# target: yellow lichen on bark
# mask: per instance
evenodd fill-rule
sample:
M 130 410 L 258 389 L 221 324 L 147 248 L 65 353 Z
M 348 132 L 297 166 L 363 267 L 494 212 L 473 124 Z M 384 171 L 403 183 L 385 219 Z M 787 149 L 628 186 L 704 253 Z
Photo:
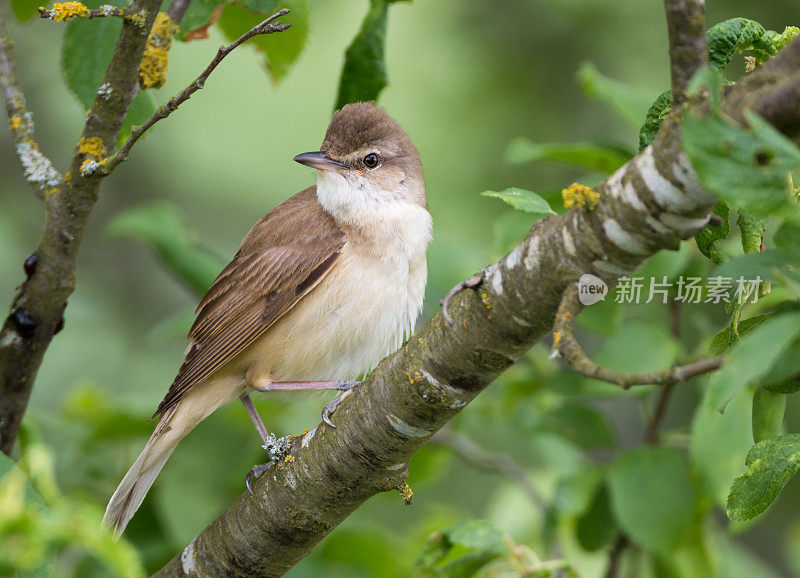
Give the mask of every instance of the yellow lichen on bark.
M 51 12 L 53 21 L 58 22 L 64 21 L 67 22 L 76 17 L 87 17 L 91 14 L 89 8 L 80 2 L 65 2 L 63 3 L 56 3 L 54 4 Z
M 85 155 L 91 155 L 98 159 L 104 158 L 107 150 L 102 141 L 99 137 L 94 137 L 87 139 L 83 136 L 78 143 L 78 152 Z
M 21 125 L 21 118 L 18 116 L 11 116 L 9 120 L 9 124 L 11 131 L 15 131 L 19 129 Z
M 168 68 L 168 52 L 171 46 L 172 38 L 179 30 L 179 25 L 165 13 L 161 12 L 157 16 L 147 43 L 139 72 L 139 82 L 142 89 L 159 88 L 165 84 Z
M 578 183 L 574 183 L 562 190 L 562 196 L 565 208 L 569 209 L 575 206 L 582 207 L 586 207 L 590 210 L 596 206 L 600 197 L 599 193 L 588 187 Z

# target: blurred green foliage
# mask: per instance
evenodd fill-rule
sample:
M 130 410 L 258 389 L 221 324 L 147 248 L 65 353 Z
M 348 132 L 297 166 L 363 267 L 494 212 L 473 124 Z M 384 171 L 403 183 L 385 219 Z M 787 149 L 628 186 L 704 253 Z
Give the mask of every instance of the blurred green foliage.
M 104 504 L 152 430 L 148 419 L 177 369 L 194 305 L 253 221 L 274 205 L 312 182 L 310 174 L 289 162 L 292 155 L 318 146 L 334 103 L 378 97 L 408 130 L 421 152 L 437 234 L 429 254 L 428 316 L 448 287 L 511 249 L 544 213 L 564 211 L 559 191 L 569 182 L 598 183 L 652 139 L 669 110 L 666 34 L 660 3 L 500 0 L 490 9 L 475 0 L 404 4 L 381 0 L 334 2 L 291 1 L 290 28 L 230 57 L 195 97 L 154 131 L 107 183 L 82 250 L 77 291 L 37 380 L 17 463 L 0 460 L 0 575 L 136 576 L 157 570 L 243 490 L 243 473 L 264 459 L 248 418 L 238 405 L 219 410 L 182 442 L 119 544 L 98 530 Z M 293 576 L 602 576 L 610 547 L 621 530 L 633 542 L 622 560 L 623 576 L 777 576 L 800 572 L 800 535 L 797 436 L 800 426 L 797 390 L 800 350 L 795 302 L 800 298 L 797 210 L 786 176 L 797 163 L 797 150 L 754 116 L 743 129 L 716 116 L 689 120 L 687 146 L 705 184 L 726 200 L 724 226 L 706 229 L 707 244 L 658 254 L 634 274 L 676 282 L 680 276 L 760 277 L 774 282 L 769 296 L 740 308 L 705 302 L 673 309 L 659 302 L 627 304 L 610 299 L 587 308 L 578 319 L 582 340 L 596 361 L 614 369 L 643 372 L 703 356 L 727 353 L 730 359 L 720 374 L 676 386 L 657 445 L 641 445 L 659 390 L 653 387 L 626 391 L 580 377 L 549 356 L 549 347 L 540 344 L 457 417 L 451 428 L 490 452 L 506 455 L 518 465 L 534 492 L 503 472 L 479 470 L 445 444 L 424 446 L 411 462 L 409 482 L 417 494 L 409 509 L 396 494 L 381 495 L 361 507 L 289 574 Z M 11 24 L 22 81 L 37 117 L 41 147 L 63 166 L 100 81 L 119 24 L 108 18 L 59 26 L 34 18 L 27 24 Z M 772 33 L 797 20 L 794 1 L 710 3 L 710 22 L 727 22 L 709 31 L 711 61 L 733 81 L 744 72 L 743 49 L 764 61 L 793 33 Z M 22 276 L 20 264 L 38 238 L 40 206 L 28 194 L 9 147 L 0 147 L 0 295 L 7 303 Z M 130 113 L 128 124 L 139 121 L 195 77 L 223 43 L 281 6 L 271 0 L 228 3 L 208 32 L 212 40 L 173 44 L 166 88 L 144 94 L 149 101 Z M 323 399 L 277 393 L 256 401 L 267 426 L 277 434 L 298 433 L 316 424 Z M 181 26 L 181 36 L 211 23 L 217 0 L 194 0 Z M 12 0 L 13 13 L 22 21 L 35 15 L 27 0 Z M 57 83 L 59 49 L 66 83 Z M 763 240 L 768 251 L 746 254 Z M 735 145 L 720 151 L 720 138 Z

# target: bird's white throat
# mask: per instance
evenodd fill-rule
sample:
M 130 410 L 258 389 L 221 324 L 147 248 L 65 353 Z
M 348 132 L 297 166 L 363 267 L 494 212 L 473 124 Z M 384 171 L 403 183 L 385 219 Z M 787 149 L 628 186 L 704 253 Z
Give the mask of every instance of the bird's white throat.
M 342 226 L 357 231 L 364 241 L 371 242 L 379 252 L 402 257 L 409 262 L 414 262 L 424 255 L 432 234 L 432 220 L 429 211 L 410 199 L 415 198 L 402 182 L 393 190 L 381 189 L 362 176 L 354 174 L 347 178 L 339 174 L 328 171 L 318 171 L 317 182 L 317 197 L 322 207 Z

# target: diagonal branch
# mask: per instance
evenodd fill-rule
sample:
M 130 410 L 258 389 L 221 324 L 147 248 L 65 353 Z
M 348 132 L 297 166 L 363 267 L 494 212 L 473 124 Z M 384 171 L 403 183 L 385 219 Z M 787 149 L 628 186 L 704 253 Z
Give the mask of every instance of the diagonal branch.
M 22 166 L 26 179 L 33 188 L 37 198 L 44 200 L 45 191 L 61 184 L 63 177 L 54 169 L 50 160 L 40 152 L 34 138 L 34 125 L 31 112 L 27 111 L 25 96 L 17 84 L 13 57 L 12 42 L 7 32 L 2 11 L 0 11 L 0 86 L 3 92 L 10 128 L 16 147 L 16 152 Z
M 595 209 L 577 208 L 537 223 L 523 242 L 500 261 L 484 269 L 484 281 L 478 289 L 461 292 L 451 299 L 448 310 L 455 324 L 451 328 L 439 313 L 397 352 L 383 361 L 337 410 L 337 429 L 322 425 L 292 442 L 291 458 L 275 465 L 253 485 L 255 497 L 245 492 L 156 575 L 161 576 L 215 576 L 280 575 L 299 562 L 321 540 L 368 498 L 398 485 L 413 453 L 551 329 L 564 290 L 584 273 L 592 273 L 611 285 L 660 249 L 672 249 L 704 227 L 716 199 L 702 188 L 682 148 L 678 123 L 668 120 L 652 145 L 597 187 L 601 199 Z M 759 103 L 768 102 L 775 91 L 800 78 L 800 38 L 752 75 L 753 82 L 733 86 L 723 103 L 729 114 L 737 113 L 730 103 L 760 111 Z M 800 93 L 791 93 L 782 104 L 796 112 L 800 107 Z
M 159 121 L 166 118 L 197 91 L 203 88 L 208 77 L 227 55 L 240 45 L 254 36 L 270 34 L 287 30 L 291 25 L 279 23 L 276 19 L 288 13 L 289 9 L 282 9 L 269 17 L 248 31 L 230 44 L 221 46 L 213 60 L 195 80 L 186 88 L 160 107 L 143 125 L 133 128 L 129 137 L 117 151 L 100 164 L 99 172 L 104 175 L 108 175 L 122 162 L 126 160 L 131 149 L 143 134 Z

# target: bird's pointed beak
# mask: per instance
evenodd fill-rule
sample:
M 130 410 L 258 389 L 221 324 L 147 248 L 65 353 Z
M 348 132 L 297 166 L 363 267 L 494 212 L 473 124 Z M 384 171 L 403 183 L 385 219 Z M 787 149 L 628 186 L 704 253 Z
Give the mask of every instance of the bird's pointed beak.
M 329 157 L 325 151 L 314 151 L 300 154 L 294 157 L 294 160 L 299 163 L 320 170 L 335 170 L 343 168 L 347 166 Z

